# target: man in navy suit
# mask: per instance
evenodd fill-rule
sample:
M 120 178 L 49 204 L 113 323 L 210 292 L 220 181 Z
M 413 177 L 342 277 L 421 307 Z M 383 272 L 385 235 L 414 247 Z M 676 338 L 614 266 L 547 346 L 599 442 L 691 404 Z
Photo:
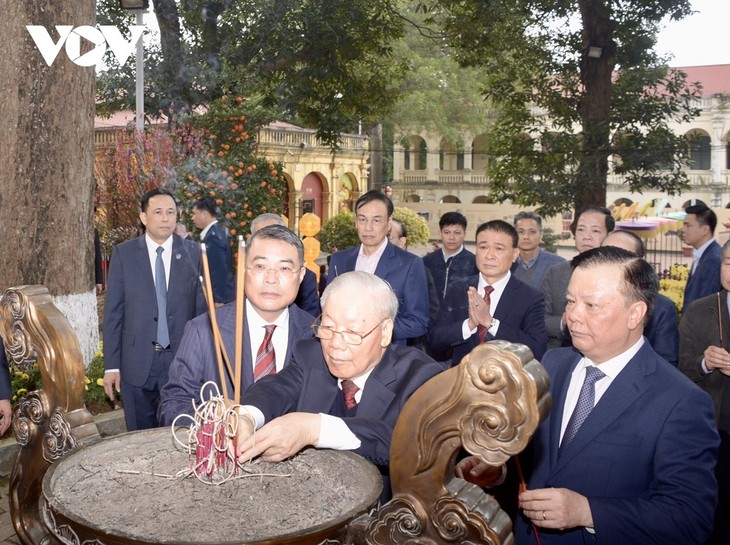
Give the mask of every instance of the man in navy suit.
M 113 250 L 108 278 L 103 330 L 105 367 L 104 386 L 107 396 L 113 400 L 115 390 L 121 392 L 128 431 L 157 427 L 157 412 L 160 388 L 167 382 L 169 366 L 180 343 L 185 325 L 189 320 L 205 311 L 205 303 L 199 281 L 201 273 L 201 253 L 197 245 L 173 235 L 177 219 L 177 206 L 171 192 L 161 189 L 154 189 L 145 194 L 141 201 L 140 220 L 146 228 L 146 235 L 117 245 Z M 164 280 L 157 275 L 158 259 L 164 270 Z M 163 282 L 159 286 L 161 294 L 156 291 L 156 282 Z M 165 314 L 160 313 L 161 304 L 165 304 Z
M 271 341 L 274 349 L 274 372 L 280 372 L 289 359 L 296 340 L 313 336 L 311 326 L 316 318 L 292 304 L 304 274 L 304 250 L 301 240 L 286 227 L 275 225 L 255 231 L 246 244 L 246 274 L 244 280 L 245 302 L 241 392 L 246 391 L 260 375 L 255 376 L 257 355 L 262 352 L 266 326 L 274 325 Z M 167 384 L 162 388 L 159 418 L 161 425 L 169 425 L 181 413 L 193 415 L 192 399 L 199 403 L 201 386 L 209 381 L 215 382 L 222 391 L 209 314 L 205 314 L 190 321 L 186 327 L 180 347 L 171 365 Z M 231 363 L 235 360 L 236 303 L 231 303 L 216 309 L 216 317 L 222 340 Z M 232 379 L 226 374 L 227 392 L 233 397 Z
M 546 349 L 547 339 L 544 318 L 544 299 L 541 293 L 511 275 L 510 269 L 519 254 L 517 232 L 513 226 L 501 220 L 493 220 L 478 226 L 476 233 L 476 261 L 480 274 L 449 287 L 443 302 L 436 322 L 429 332 L 427 338 L 428 345 L 437 352 L 452 350 L 452 365 L 457 365 L 465 355 L 480 343 L 495 339 L 502 339 L 527 345 L 537 359 L 541 359 Z M 488 303 L 485 297 L 485 290 L 490 292 Z
M 308 268 L 304 267 L 304 277 L 299 286 L 299 290 L 294 301 L 299 308 L 314 316 L 319 316 L 321 310 L 318 285 L 315 273 Z M 271 225 L 279 225 L 287 228 L 286 222 L 280 215 L 272 213 L 264 213 L 254 218 L 251 222 L 250 228 L 251 234 L 255 234 L 258 230 Z
M 371 460 L 387 475 L 393 429 L 402 408 L 412 393 L 422 384 L 444 369 L 417 348 L 390 345 L 399 303 L 387 283 L 371 274 L 359 271 L 340 275 L 328 285 L 322 297 L 322 320 L 313 328 L 318 339 L 302 340 L 295 347 L 291 363 L 279 373 L 265 378 L 250 388 L 243 397 L 237 439 L 239 461 L 245 461 L 260 455 L 267 461 L 279 461 L 289 457 L 307 446 L 353 451 Z M 383 498 L 390 494 L 386 482 Z
M 204 198 L 193 202 L 191 216 L 196 228 L 201 229 L 200 240 L 205 244 L 212 289 L 215 304 L 224 304 L 234 300 L 235 296 L 235 289 L 232 265 L 232 252 L 229 234 L 226 228 L 219 223 L 217 218 L 218 214 L 215 200 L 211 198 Z
M 683 313 L 689 305 L 693 301 L 721 290 L 720 275 L 721 247 L 714 239 L 714 233 L 717 223 L 717 218 L 714 212 L 704 205 L 694 205 L 685 209 L 686 215 L 682 229 L 682 239 L 685 244 L 693 247 L 693 259 L 688 280 L 685 288 L 683 306 Z
M 568 285 L 565 319 L 575 347 L 548 351 L 542 361 L 549 375 L 553 407 L 547 419 L 541 424 L 533 440 L 534 466 L 527 490 L 520 494 L 521 515 L 516 522 L 515 535 L 517 545 L 534 545 L 533 525 L 538 529 L 542 545 L 584 543 L 687 545 L 703 543 L 711 531 L 718 487 L 713 474 L 719 441 L 710 397 L 655 353 L 643 336 L 643 328 L 658 291 L 657 275 L 646 261 L 618 247 L 601 247 L 581 253 L 573 261 L 574 268 Z
M 676 305 L 672 300 L 662 294 L 658 294 L 653 309 L 650 314 L 648 324 L 644 330 L 644 335 L 656 353 L 676 368 L 679 364 L 679 335 Z M 632 232 L 621 230 L 614 230 L 604 240 L 601 246 L 614 246 L 634 253 L 639 257 L 643 259 L 645 255 L 645 247 L 641 238 Z
M 398 298 L 399 308 L 394 327 L 393 340 L 394 344 L 406 344 L 409 339 L 416 339 L 424 335 L 428 328 L 429 316 L 428 290 L 424 263 L 418 256 L 394 246 L 388 239 L 394 207 L 390 199 L 381 192 L 374 190 L 361 195 L 355 203 L 356 227 L 361 245 L 332 254 L 328 272 L 328 285 L 337 276 L 350 271 L 363 271 L 371 273 L 387 281 Z

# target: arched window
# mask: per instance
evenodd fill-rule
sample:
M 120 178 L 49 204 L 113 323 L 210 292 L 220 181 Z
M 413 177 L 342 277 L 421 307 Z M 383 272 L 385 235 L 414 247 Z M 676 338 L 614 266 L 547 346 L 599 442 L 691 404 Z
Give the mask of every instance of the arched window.
M 686 134 L 690 140 L 689 147 L 690 169 L 695 170 L 707 170 L 711 169 L 711 138 L 705 131 L 697 130 L 693 130 Z

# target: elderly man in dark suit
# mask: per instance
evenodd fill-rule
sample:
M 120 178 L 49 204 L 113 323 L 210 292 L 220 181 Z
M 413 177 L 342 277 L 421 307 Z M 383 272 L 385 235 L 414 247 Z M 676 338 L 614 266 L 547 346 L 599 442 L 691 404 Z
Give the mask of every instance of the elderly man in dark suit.
M 200 237 L 201 242 L 205 244 L 212 289 L 215 304 L 224 304 L 234 300 L 235 296 L 235 290 L 232 263 L 232 251 L 230 239 L 227 229 L 218 222 L 218 206 L 213 198 L 205 198 L 192 202 L 192 220 L 196 227 L 201 230 Z
M 417 339 L 426 333 L 429 323 L 429 314 L 428 291 L 425 268 L 422 260 L 416 255 L 395 246 L 388 239 L 394 207 L 390 199 L 380 192 L 374 190 L 361 195 L 355 204 L 356 228 L 361 245 L 332 254 L 328 271 L 328 283 L 332 282 L 335 277 L 349 271 L 364 271 L 374 274 L 388 282 L 398 298 L 399 306 L 393 333 L 393 342 L 397 344 L 406 344 L 409 339 Z
M 371 274 L 357 271 L 340 275 L 328 285 L 322 297 L 322 319 L 313 327 L 317 339 L 299 341 L 294 350 L 291 363 L 279 373 L 263 379 L 250 388 L 243 397 L 237 442 L 239 462 L 261 455 L 265 460 L 278 461 L 291 456 L 306 446 L 351 450 L 371 460 L 387 475 L 392 434 L 398 415 L 411 394 L 423 383 L 444 369 L 418 349 L 390 344 L 399 303 L 387 283 Z M 386 482 L 383 498 L 389 497 L 389 487 Z
M 127 427 L 129 431 L 156 427 L 160 388 L 167 382 L 169 367 L 181 340 L 186 322 L 204 311 L 206 307 L 199 281 L 201 273 L 201 253 L 197 245 L 173 235 L 177 219 L 177 204 L 171 193 L 162 189 L 154 189 L 144 195 L 141 201 L 140 220 L 146 228 L 146 235 L 117 245 L 113 250 L 108 278 L 103 330 L 105 367 L 104 386 L 107 396 L 113 398 L 114 390 L 121 391 Z
M 703 543 L 711 531 L 717 491 L 714 472 L 718 442 L 710 397 L 655 353 L 643 336 L 643 329 L 657 293 L 659 282 L 650 264 L 624 249 L 606 246 L 583 252 L 572 261 L 574 266 L 567 292 L 566 321 L 575 347 L 548 351 L 542 361 L 549 375 L 553 405 L 549 417 L 540 425 L 532 443 L 535 459 L 527 490 L 520 494 L 521 517 L 516 521 L 515 538 L 517 545 L 535 544 L 534 527 L 538 530 L 541 544 L 582 545 L 586 543 L 686 545 Z
M 730 315 L 728 311 L 728 295 L 730 288 L 730 242 L 726 242 L 722 248 L 722 259 L 719 273 L 722 287 L 721 291 L 696 300 L 689 305 L 680 323 L 680 370 L 710 395 L 714 405 L 716 421 L 721 440 L 720 453 L 716 470 L 719 487 L 719 498 L 713 534 L 708 544 L 717 545 L 726 543 L 730 534 L 730 351 Z
M 511 275 L 510 269 L 519 254 L 517 232 L 513 226 L 501 220 L 493 220 L 478 226 L 476 233 L 476 261 L 480 274 L 449 287 L 443 302 L 436 322 L 427 335 L 428 345 L 437 352 L 453 350 L 452 365 L 457 365 L 466 354 L 479 344 L 494 339 L 502 339 L 527 345 L 537 359 L 541 359 L 546 349 L 547 339 L 544 320 L 544 300 L 541 293 Z
M 245 392 L 256 381 L 271 373 L 280 372 L 288 362 L 296 341 L 313 336 L 311 326 L 316 318 L 292 304 L 304 274 L 304 250 L 301 240 L 286 227 L 274 225 L 256 231 L 249 239 L 246 246 L 246 273 L 244 281 L 245 301 L 241 392 Z M 162 388 L 159 418 L 161 425 L 169 425 L 180 414 L 194 415 L 191 400 L 199 400 L 201 387 L 210 380 L 221 386 L 209 314 L 205 314 L 190 321 L 186 327 L 180 347 L 170 368 L 168 383 Z M 235 350 L 236 307 L 233 302 L 216 310 L 216 316 L 222 340 L 229 358 L 233 361 Z M 273 366 L 265 366 L 261 364 L 270 347 L 273 351 Z M 225 376 L 228 390 L 232 395 L 233 389 L 231 377 Z
M 691 302 L 708 295 L 716 293 L 721 290 L 719 271 L 720 267 L 721 251 L 720 245 L 714 240 L 714 233 L 717 223 L 717 218 L 714 212 L 704 205 L 693 205 L 686 209 L 686 215 L 681 232 L 683 242 L 693 248 L 693 259 L 690 269 L 690 274 L 685 288 L 683 306 L 683 312 L 687 309 Z

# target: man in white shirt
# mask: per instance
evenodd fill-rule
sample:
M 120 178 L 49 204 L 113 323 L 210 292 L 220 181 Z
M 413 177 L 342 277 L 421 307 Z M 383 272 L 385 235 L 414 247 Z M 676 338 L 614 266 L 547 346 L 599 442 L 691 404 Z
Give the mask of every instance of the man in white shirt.
M 235 300 L 235 290 L 232 263 L 232 252 L 230 239 L 227 229 L 218 222 L 218 206 L 213 198 L 204 198 L 193 202 L 191 217 L 196 227 L 201 230 L 199 240 L 205 244 L 214 300 L 216 304 L 223 304 Z

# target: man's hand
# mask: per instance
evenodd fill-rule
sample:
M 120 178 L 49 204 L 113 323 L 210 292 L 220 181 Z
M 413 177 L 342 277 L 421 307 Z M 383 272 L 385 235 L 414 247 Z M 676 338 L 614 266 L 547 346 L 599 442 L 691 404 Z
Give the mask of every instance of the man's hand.
M 524 513 L 536 526 L 561 530 L 578 527 L 593 528 L 593 521 L 589 503 L 587 498 L 571 490 L 560 488 L 545 488 L 547 489 L 526 490 L 519 495 L 519 504 Z
M 103 379 L 105 393 L 111 401 L 115 401 L 114 388 L 117 392 L 121 392 L 120 379 L 120 374 L 117 370 L 116 372 L 105 372 Z
M 456 477 L 463 479 L 482 488 L 496 486 L 503 483 L 506 476 L 506 466 L 503 464 L 499 466 L 491 466 L 476 456 L 469 456 L 460 461 L 456 466 L 454 472 Z
M 271 421 L 258 430 L 255 434 L 250 433 L 245 437 L 247 430 L 242 431 L 240 422 L 237 443 L 238 463 L 244 463 L 260 455 L 265 462 L 277 462 L 287 459 L 307 446 L 316 444 L 319 438 L 320 422 L 320 414 L 304 413 L 299 412 L 286 414 Z
M 485 303 L 484 299 L 473 286 L 470 286 L 467 291 L 469 318 L 469 326 L 471 331 L 479 325 L 488 327 L 492 320 L 489 307 Z
M 7 399 L 0 400 L 0 437 L 6 432 L 10 425 L 12 417 L 12 412 L 11 401 Z
M 704 352 L 704 361 L 708 371 L 712 371 L 716 369 L 725 375 L 730 376 L 730 354 L 724 348 L 713 346 L 709 346 Z

